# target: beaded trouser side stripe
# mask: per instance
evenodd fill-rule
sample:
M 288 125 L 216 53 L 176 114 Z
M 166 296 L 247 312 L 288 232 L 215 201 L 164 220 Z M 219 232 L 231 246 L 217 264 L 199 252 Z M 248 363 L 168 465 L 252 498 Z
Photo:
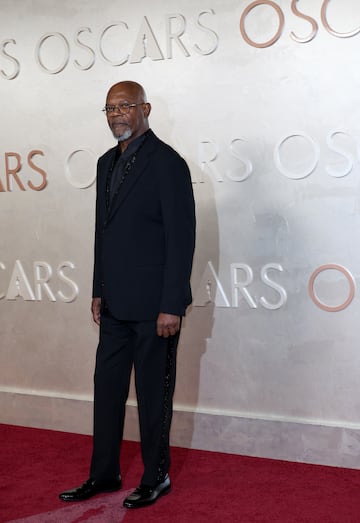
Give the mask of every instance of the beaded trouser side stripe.
M 163 481 L 167 472 L 165 468 L 167 462 L 167 458 L 169 450 L 169 434 L 172 416 L 172 405 L 176 368 L 175 370 L 176 358 L 176 346 L 174 337 L 169 337 L 168 341 L 167 354 L 166 369 L 164 383 L 163 415 L 162 421 L 161 440 L 160 454 L 157 472 L 157 484 Z

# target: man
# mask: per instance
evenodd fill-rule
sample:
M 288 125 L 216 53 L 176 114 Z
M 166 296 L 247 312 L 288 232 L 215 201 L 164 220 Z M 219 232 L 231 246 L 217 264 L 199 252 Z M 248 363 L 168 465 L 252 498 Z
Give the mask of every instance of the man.
M 148 505 L 170 491 L 171 486 L 168 471 L 170 463 L 169 437 L 175 381 L 176 353 L 182 317 L 191 301 L 190 278 L 195 238 L 195 207 L 189 170 L 185 162 L 170 146 L 159 140 L 149 128 L 148 119 L 151 109 L 142 86 L 135 82 L 125 81 L 112 85 L 107 96 L 105 110 L 109 126 L 118 142 L 117 146 L 105 153 L 98 161 L 94 271 L 92 311 L 94 321 L 100 326 L 94 381 L 94 428 L 93 451 L 89 479 L 80 487 L 61 493 L 60 498 L 65 501 L 77 501 L 87 499 L 99 493 L 121 489 L 119 458 L 131 370 L 134 365 L 144 472 L 139 487 L 124 500 L 124 507 L 135 508 Z

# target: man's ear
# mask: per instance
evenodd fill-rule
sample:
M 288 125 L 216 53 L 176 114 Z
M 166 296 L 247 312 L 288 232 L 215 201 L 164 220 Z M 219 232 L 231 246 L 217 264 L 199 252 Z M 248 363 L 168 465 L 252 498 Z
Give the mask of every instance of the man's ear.
M 151 104 L 147 102 L 147 103 L 144 104 L 144 115 L 147 119 L 150 114 L 151 110 Z

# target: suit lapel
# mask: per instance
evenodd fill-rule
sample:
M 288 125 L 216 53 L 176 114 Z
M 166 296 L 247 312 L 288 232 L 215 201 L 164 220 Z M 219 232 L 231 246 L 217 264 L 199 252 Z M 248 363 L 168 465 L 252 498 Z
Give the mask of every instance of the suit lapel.
M 144 174 L 151 154 L 155 146 L 154 138 L 156 139 L 154 134 L 150 131 L 148 136 L 138 152 L 136 156 L 135 162 L 128 174 L 125 183 L 120 188 L 119 192 L 115 194 L 111 203 L 108 215 L 108 219 L 109 221 L 129 195 L 132 190 Z
M 114 167 L 115 160 L 117 147 L 112 148 L 107 154 L 106 158 L 104 158 L 104 162 L 101 166 L 100 176 L 98 176 L 98 189 L 97 187 L 99 201 L 100 200 L 104 208 L 106 208 L 106 196 L 107 180 L 108 174 Z

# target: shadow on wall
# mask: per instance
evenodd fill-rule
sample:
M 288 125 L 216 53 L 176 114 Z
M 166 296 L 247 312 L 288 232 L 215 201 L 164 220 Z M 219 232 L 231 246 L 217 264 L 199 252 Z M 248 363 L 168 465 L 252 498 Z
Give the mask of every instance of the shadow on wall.
M 189 308 L 183 322 L 178 350 L 177 363 L 177 376 L 174 403 L 174 414 L 171 432 L 171 445 L 187 448 L 191 448 L 195 426 L 195 415 L 199 402 L 201 360 L 207 349 L 207 340 L 212 337 L 214 318 L 215 298 L 213 294 L 215 290 L 205 276 L 209 273 L 208 264 L 210 260 L 216 275 L 219 268 L 219 227 L 214 186 L 209 179 L 206 183 L 193 183 L 193 187 L 196 206 L 196 243 L 191 281 L 193 296 L 193 303 Z M 196 158 L 197 150 L 197 144 L 186 144 L 186 136 L 179 136 L 178 127 L 171 115 L 168 107 L 161 98 L 156 97 L 152 102 L 156 110 L 153 115 L 153 124 L 159 127 L 158 136 L 172 145 L 187 161 L 193 181 L 202 179 L 199 165 L 192 158 Z M 202 306 L 195 306 L 196 296 L 201 296 L 196 305 Z
M 177 382 L 176 386 L 174 412 L 175 412 L 172 430 L 172 444 L 191 449 L 194 433 L 195 416 L 199 401 L 201 360 L 207 349 L 207 342 L 212 336 L 214 321 L 214 299 L 210 279 L 208 283 L 204 275 L 208 269 L 209 260 L 217 274 L 219 269 L 219 229 L 214 190 L 212 183 L 197 184 L 193 185 L 196 204 L 197 226 L 196 244 L 192 276 L 193 304 L 188 310 L 183 326 L 178 353 Z M 190 169 L 193 175 L 199 167 L 194 164 L 189 164 Z M 200 300 L 196 298 L 200 296 Z
M 202 306 L 190 306 L 183 321 L 178 349 L 176 386 L 174 402 L 174 414 L 171 432 L 171 445 L 187 448 L 191 448 L 194 432 L 195 414 L 199 401 L 200 377 L 201 360 L 207 349 L 207 340 L 211 338 L 214 320 L 214 297 L 205 277 L 208 271 L 208 262 L 211 261 L 214 271 L 218 274 L 219 264 L 219 228 L 214 187 L 210 181 L 206 183 L 194 183 L 193 187 L 196 206 L 196 217 L 197 221 L 196 242 L 191 282 L 193 295 L 193 299 L 200 294 L 200 301 Z M 157 136 L 174 147 L 187 161 L 193 181 L 201 179 L 200 167 L 190 159 L 185 146 L 179 146 L 179 141 L 183 143 L 181 137 L 177 137 L 176 124 L 169 114 L 169 110 L 163 99 L 152 97 L 153 111 L 151 118 L 151 127 Z M 125 436 L 131 439 L 139 439 L 137 428 L 137 418 L 132 410 L 128 409 L 127 415 L 128 419 L 127 425 L 128 429 Z M 136 399 L 133 377 L 132 378 L 129 397 L 130 402 Z

